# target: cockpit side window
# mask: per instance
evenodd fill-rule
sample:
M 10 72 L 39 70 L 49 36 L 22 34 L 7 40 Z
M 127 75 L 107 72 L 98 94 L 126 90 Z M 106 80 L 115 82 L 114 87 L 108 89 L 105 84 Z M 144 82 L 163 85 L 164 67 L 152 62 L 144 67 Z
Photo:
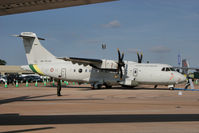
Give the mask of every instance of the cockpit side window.
M 166 71 L 170 71 L 170 70 L 167 66 Z
M 175 69 L 171 67 L 163 67 L 161 71 L 175 71 Z
M 175 71 L 175 69 L 174 68 L 170 68 L 171 71 Z

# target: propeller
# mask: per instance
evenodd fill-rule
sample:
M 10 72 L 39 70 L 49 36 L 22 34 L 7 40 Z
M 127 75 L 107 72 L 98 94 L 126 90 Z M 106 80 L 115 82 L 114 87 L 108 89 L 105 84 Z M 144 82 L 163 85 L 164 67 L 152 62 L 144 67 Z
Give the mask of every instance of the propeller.
M 126 66 L 125 65 L 124 60 L 123 62 L 124 54 L 123 52 L 121 56 L 121 54 L 119 49 L 117 49 L 118 53 L 118 60 L 117 65 L 118 63 L 117 73 L 120 74 L 120 79 L 122 79 L 123 75 L 122 67 Z
M 137 51 L 138 63 L 142 63 L 142 60 L 143 56 L 142 51 L 140 55 Z

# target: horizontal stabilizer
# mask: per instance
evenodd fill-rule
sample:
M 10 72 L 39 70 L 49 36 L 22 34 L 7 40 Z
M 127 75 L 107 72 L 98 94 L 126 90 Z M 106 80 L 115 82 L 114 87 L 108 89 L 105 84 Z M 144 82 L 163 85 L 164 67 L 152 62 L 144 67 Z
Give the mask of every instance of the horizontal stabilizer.
M 46 40 L 43 38 L 39 38 L 41 37 L 33 36 L 35 35 L 30 33 L 32 32 L 24 32 L 20 35 L 12 35 L 12 36 L 26 38 L 35 38 L 36 37 L 40 40 Z

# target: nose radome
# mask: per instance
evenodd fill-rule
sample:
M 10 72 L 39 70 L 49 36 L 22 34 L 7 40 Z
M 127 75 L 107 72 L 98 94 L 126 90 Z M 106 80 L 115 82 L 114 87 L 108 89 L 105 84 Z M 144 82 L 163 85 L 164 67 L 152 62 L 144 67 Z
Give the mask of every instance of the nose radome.
M 184 75 L 180 74 L 179 75 L 179 83 L 187 82 L 186 81 L 186 77 Z
M 175 76 L 174 80 L 175 78 L 175 83 L 178 84 L 182 83 L 186 81 L 186 77 L 180 73 L 177 72 L 173 75 L 175 75 L 174 78 Z

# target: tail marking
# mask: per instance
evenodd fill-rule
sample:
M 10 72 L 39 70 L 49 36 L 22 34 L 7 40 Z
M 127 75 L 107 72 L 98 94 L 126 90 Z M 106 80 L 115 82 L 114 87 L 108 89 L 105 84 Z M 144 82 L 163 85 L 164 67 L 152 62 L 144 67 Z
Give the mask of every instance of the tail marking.
M 29 66 L 32 71 L 41 75 L 45 75 L 44 74 L 39 68 L 36 64 L 30 64 Z

